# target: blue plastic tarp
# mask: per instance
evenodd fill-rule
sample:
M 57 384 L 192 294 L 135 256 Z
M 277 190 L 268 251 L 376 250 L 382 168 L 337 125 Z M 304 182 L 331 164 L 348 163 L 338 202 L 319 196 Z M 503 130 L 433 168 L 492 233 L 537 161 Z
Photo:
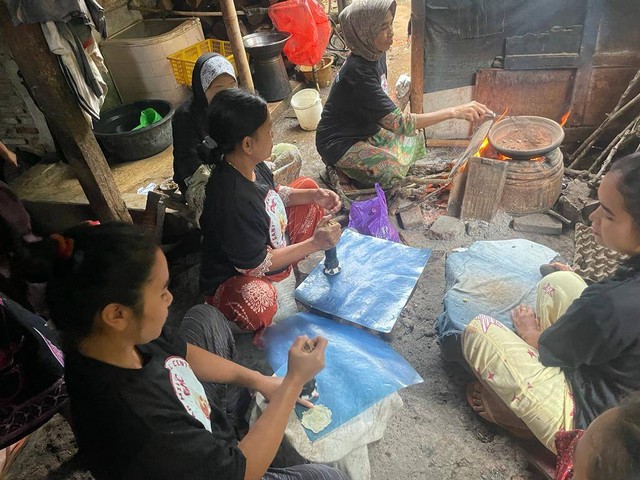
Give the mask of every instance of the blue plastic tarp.
M 269 327 L 264 333 L 262 340 L 267 353 L 268 361 L 278 376 L 285 376 L 287 369 L 288 350 L 297 336 L 306 335 L 310 338 L 321 336 L 328 338 L 328 344 L 325 354 L 325 368 L 316 376 L 317 388 L 320 396 L 315 403 L 327 406 L 332 412 L 332 423 L 326 428 L 317 434 L 305 429 L 310 440 L 314 441 L 329 433 L 392 393 L 400 389 L 424 381 L 410 364 L 385 342 L 376 336 L 364 330 L 309 313 L 299 313 Z M 306 409 L 298 404 L 296 411 L 299 418 Z
M 519 304 L 535 305 L 536 297 L 536 284 L 541 278 L 539 271 L 540 265 L 550 262 L 558 255 L 554 250 L 539 244 L 523 239 L 499 241 L 483 241 L 475 242 L 467 249 L 451 253 L 447 258 L 445 267 L 446 291 L 444 298 L 444 312 L 436 318 L 436 333 L 439 341 L 452 334 L 460 334 L 471 320 L 479 314 L 486 314 L 500 321 L 513 330 L 510 311 Z
M 431 253 L 431 249 L 420 249 L 360 234 L 350 229 L 345 229 L 337 246 L 337 254 L 342 270 L 340 274 L 333 276 L 325 276 L 322 261 L 296 290 L 296 299 L 317 310 L 377 331 L 390 332 L 414 289 Z

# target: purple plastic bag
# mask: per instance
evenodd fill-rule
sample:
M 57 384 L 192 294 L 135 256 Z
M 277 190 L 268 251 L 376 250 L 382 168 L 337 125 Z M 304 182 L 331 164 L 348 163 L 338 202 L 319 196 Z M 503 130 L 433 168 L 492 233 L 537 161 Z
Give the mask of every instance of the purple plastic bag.
M 376 182 L 375 187 L 378 196 L 368 200 L 352 202 L 350 211 L 348 227 L 352 228 L 362 234 L 396 242 L 401 244 L 398 232 L 389 221 L 387 204 L 385 194 L 382 188 Z

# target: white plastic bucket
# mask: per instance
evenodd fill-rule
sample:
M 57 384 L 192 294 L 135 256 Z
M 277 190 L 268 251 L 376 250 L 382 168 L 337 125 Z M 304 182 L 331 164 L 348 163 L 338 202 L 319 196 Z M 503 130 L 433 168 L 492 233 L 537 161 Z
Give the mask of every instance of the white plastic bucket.
M 314 131 L 316 129 L 321 117 L 322 109 L 322 104 L 318 90 L 312 89 L 304 89 L 294 94 L 290 102 L 302 129 L 309 131 Z

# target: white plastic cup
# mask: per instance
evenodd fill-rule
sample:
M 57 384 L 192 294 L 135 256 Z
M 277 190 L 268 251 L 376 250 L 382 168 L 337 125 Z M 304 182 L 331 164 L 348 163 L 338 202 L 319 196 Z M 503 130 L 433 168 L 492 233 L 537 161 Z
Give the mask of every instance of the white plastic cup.
M 300 125 L 302 129 L 309 131 L 315 131 L 320 120 L 322 111 L 322 104 L 318 90 L 312 89 L 303 89 L 296 93 L 291 99 L 290 103 L 293 108 Z

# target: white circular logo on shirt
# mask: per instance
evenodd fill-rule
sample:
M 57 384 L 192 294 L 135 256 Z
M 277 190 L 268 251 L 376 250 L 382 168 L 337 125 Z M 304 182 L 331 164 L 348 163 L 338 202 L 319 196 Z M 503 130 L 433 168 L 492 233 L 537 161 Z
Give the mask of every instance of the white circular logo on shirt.
M 173 356 L 166 359 L 164 366 L 169 371 L 171 383 L 174 389 L 175 394 L 189 414 L 201 422 L 210 433 L 212 430 L 210 418 L 211 410 L 204 388 L 193 372 L 189 364 L 184 358 Z
M 273 190 L 269 190 L 265 198 L 265 209 L 270 221 L 269 234 L 271 243 L 274 248 L 281 248 L 287 245 L 285 235 L 288 223 L 285 207 L 279 195 Z

